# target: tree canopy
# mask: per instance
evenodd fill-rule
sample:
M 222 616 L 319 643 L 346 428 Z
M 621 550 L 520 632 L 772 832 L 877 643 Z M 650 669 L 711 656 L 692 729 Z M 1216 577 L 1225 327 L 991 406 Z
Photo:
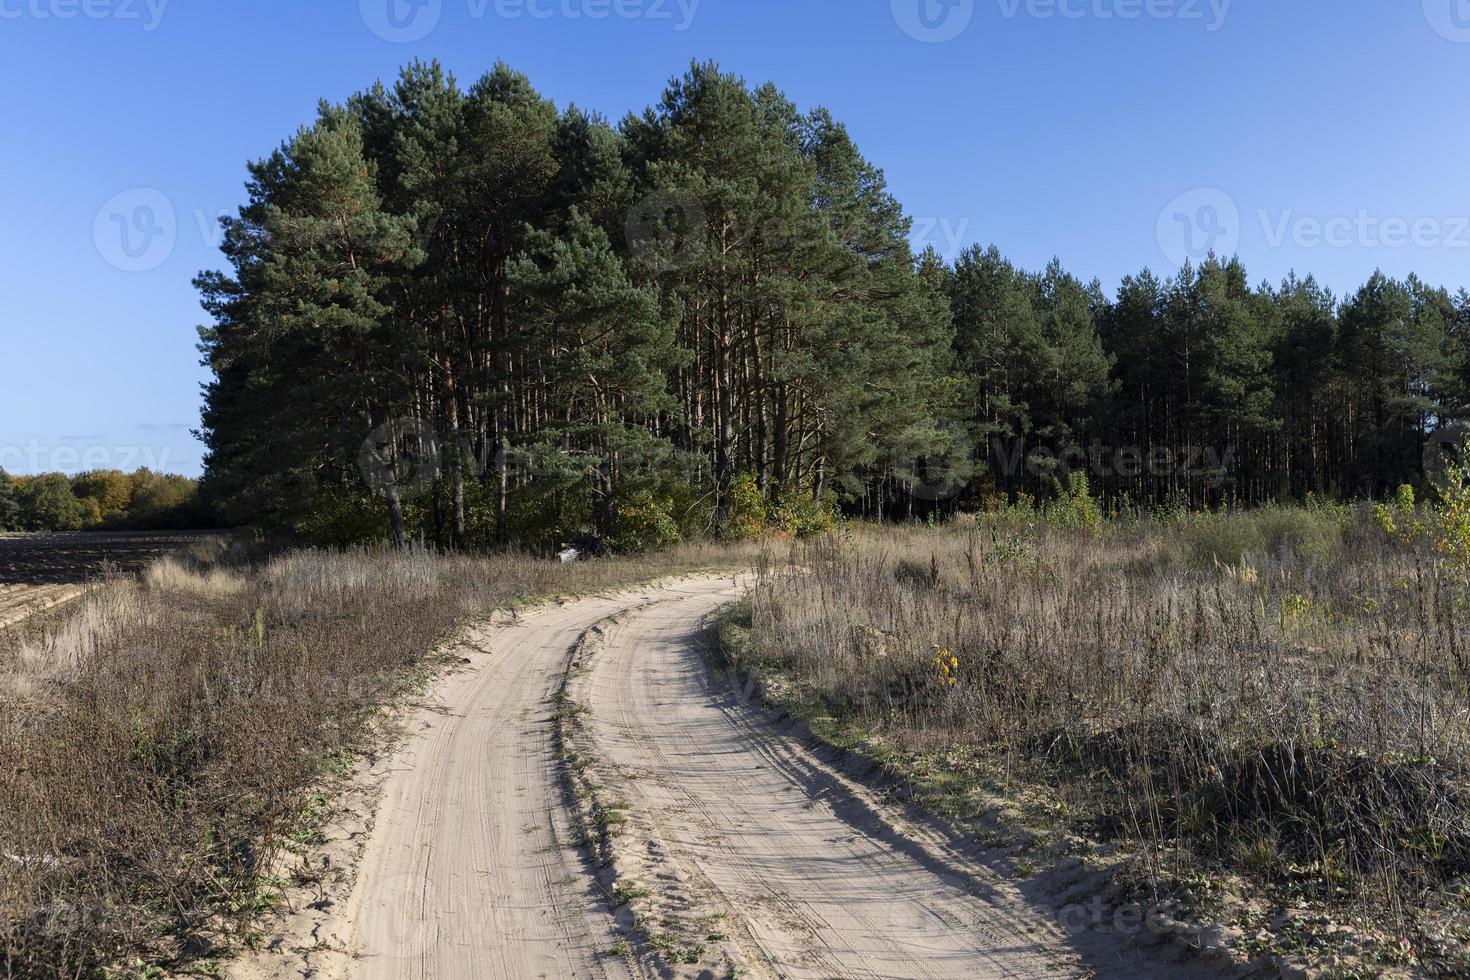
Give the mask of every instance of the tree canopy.
M 1467 406 L 1469 298 L 1379 275 L 1342 301 L 1308 278 L 1253 286 L 1238 259 L 1216 256 L 1165 279 L 1143 269 L 1112 296 L 1054 262 L 1037 272 L 1017 268 L 996 248 L 969 248 L 952 263 L 909 246 L 910 223 L 879 170 L 826 109 L 801 109 L 773 85 L 753 86 L 709 63 L 694 63 L 653 105 L 614 124 L 573 106 L 558 108 L 504 64 L 465 89 L 436 63 L 418 63 L 338 105 L 323 104 L 316 120 L 249 167 L 248 201 L 223 229 L 230 269 L 197 280 L 213 323 L 200 331 L 210 382 L 202 430 L 209 448 L 204 492 L 231 523 L 251 523 L 325 541 L 419 537 L 446 545 L 553 545 L 594 533 L 632 548 L 742 527 L 754 499 L 763 512 L 921 516 L 997 498 L 1056 494 L 1080 466 L 1102 496 L 1136 502 L 1248 503 L 1313 493 L 1354 496 L 1424 479 L 1427 452 Z M 117 499 L 100 484 L 82 494 L 106 514 Z
M 58 473 L 13 477 L 0 468 L 0 531 L 58 532 L 105 529 L 116 530 L 166 530 L 212 526 L 212 516 L 196 496 L 197 482 L 179 475 L 157 473 L 142 467 L 130 474 L 115 470 L 89 471 L 73 477 Z

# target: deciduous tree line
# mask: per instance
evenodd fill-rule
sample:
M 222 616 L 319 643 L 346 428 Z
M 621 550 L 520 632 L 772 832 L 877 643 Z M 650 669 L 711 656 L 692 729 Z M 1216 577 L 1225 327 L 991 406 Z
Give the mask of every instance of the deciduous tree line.
M 412 64 L 395 82 L 321 108 L 317 120 L 250 167 L 249 200 L 225 226 L 224 249 L 233 269 L 198 279 L 213 324 L 200 332 L 214 379 L 206 391 L 207 495 L 227 518 L 332 541 L 420 535 L 443 544 L 553 544 L 592 531 L 630 548 L 664 543 L 682 534 L 749 526 L 751 500 L 801 526 L 834 505 L 873 516 L 915 515 L 1019 493 L 1046 495 L 1082 466 L 1105 495 L 1138 501 L 1249 502 L 1293 494 L 1371 492 L 1416 476 L 1430 435 L 1465 403 L 1467 297 L 1378 277 L 1342 304 L 1308 279 L 1252 289 L 1239 262 L 1212 259 L 1167 281 L 1145 273 L 1125 281 L 1114 300 L 1053 264 L 1038 275 L 1017 270 L 995 250 L 970 249 L 952 265 L 908 245 L 910 224 L 879 171 L 825 110 L 803 111 L 770 84 L 756 88 L 705 63 L 672 81 L 657 104 L 614 125 L 574 107 L 560 110 L 504 65 L 465 89 L 435 64 Z
M 140 469 L 130 474 L 115 470 L 92 471 L 72 477 L 59 473 L 14 477 L 0 468 L 0 531 L 59 532 L 99 529 L 171 529 L 209 526 L 209 515 L 195 504 L 196 480 Z

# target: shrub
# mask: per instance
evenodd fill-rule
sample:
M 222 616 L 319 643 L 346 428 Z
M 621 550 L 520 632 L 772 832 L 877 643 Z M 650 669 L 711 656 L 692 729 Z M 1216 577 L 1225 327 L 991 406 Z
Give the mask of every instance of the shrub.
M 738 476 L 732 488 L 728 515 L 724 535 L 727 539 L 736 541 L 751 540 L 761 537 L 766 533 L 768 516 L 767 505 L 753 473 L 745 472 Z
M 1438 498 L 1434 507 L 1435 525 L 1435 550 L 1462 574 L 1470 572 L 1470 458 L 1462 451 L 1460 459 L 1448 466 L 1443 480 L 1438 490 Z
M 381 542 L 387 533 L 388 519 L 386 508 L 381 500 L 369 494 L 354 494 L 340 492 L 321 496 L 310 514 L 295 527 L 295 533 L 303 543 L 315 547 L 341 547 Z
M 790 486 L 782 490 L 770 516 L 771 522 L 781 530 L 799 538 L 804 538 L 826 533 L 834 529 L 839 522 L 840 515 L 835 503 L 816 499 L 810 487 Z
M 126 474 L 116 470 L 102 470 L 81 474 L 72 481 L 73 493 L 81 499 L 94 501 L 103 519 L 114 519 L 124 515 L 128 511 L 133 495 L 132 481 Z
M 596 523 L 592 504 L 593 496 L 590 482 L 586 477 L 557 474 L 536 478 L 511 492 L 508 508 L 508 521 L 517 542 L 543 553 L 550 552 L 594 530 Z
M 1083 471 L 1074 471 L 1069 475 L 1068 485 L 1063 491 L 1058 501 L 1052 504 L 1047 511 L 1048 520 L 1055 525 L 1070 530 L 1078 530 L 1093 534 L 1100 532 L 1103 522 L 1103 515 L 1097 502 L 1091 497 L 1087 476 Z
M 617 553 L 632 554 L 665 548 L 680 540 L 680 529 L 673 515 L 674 502 L 666 497 L 657 496 L 653 491 L 645 489 L 620 495 L 615 507 L 615 520 L 608 542 Z

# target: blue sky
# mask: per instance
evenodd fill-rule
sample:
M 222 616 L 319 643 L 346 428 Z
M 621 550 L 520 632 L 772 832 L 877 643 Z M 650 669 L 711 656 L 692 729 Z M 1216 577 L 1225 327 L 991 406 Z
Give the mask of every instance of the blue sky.
M 1377 268 L 1450 286 L 1470 286 L 1470 134 L 1456 109 L 1470 89 L 1470 0 L 472 0 L 0 0 L 0 80 L 6 93 L 0 156 L 0 466 L 18 472 L 144 465 L 197 474 L 203 451 L 188 433 L 197 423 L 201 381 L 194 330 L 203 319 L 190 278 L 220 264 L 215 217 L 242 202 L 245 160 L 262 156 L 313 115 L 318 98 L 342 99 L 415 57 L 438 58 L 466 82 L 504 58 L 560 105 L 573 101 L 614 118 L 648 105 L 692 58 L 712 58 L 753 82 L 773 80 L 804 108 L 824 104 L 846 123 L 916 220 L 916 238 L 947 253 L 974 242 L 993 243 L 1026 268 L 1059 256 L 1072 272 L 1113 286 L 1146 265 L 1162 273 L 1206 246 L 1239 251 L 1254 279 L 1279 279 L 1294 267 L 1346 292 Z

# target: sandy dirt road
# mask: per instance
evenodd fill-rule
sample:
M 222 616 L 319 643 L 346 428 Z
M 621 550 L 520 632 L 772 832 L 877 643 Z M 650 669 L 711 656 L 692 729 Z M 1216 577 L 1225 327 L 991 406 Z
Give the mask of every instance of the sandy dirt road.
M 655 844 L 642 883 L 656 889 L 659 879 L 686 882 L 734 942 L 748 974 L 797 978 L 969 978 L 1089 976 L 1062 936 L 1020 898 L 975 868 L 956 869 L 952 858 L 922 847 L 878 817 L 881 804 L 770 727 L 762 713 L 742 703 L 730 685 L 713 680 L 698 654 L 702 622 L 738 595 L 728 589 L 697 591 L 678 599 L 643 607 L 610 626 L 580 688 L 595 749 L 616 777 L 616 794 L 627 801 L 635 855 L 643 838 Z
M 607 955 L 618 943 L 617 923 L 577 847 L 553 737 L 550 698 L 561 687 L 570 650 L 588 628 L 629 606 L 671 596 L 665 585 L 608 597 L 582 600 L 534 612 L 517 624 L 483 630 L 469 639 L 467 670 L 450 678 L 435 694 L 440 706 L 417 717 L 405 747 L 392 761 L 374 836 L 363 862 L 349 916 L 355 923 L 353 976 L 367 980 L 624 977 L 642 975 L 633 955 Z
M 350 895 L 315 948 L 332 953 L 307 970 L 233 975 L 441 979 L 679 976 L 834 977 L 1031 977 L 1151 974 L 1137 962 L 1104 962 L 1078 949 L 1008 882 L 922 838 L 924 832 L 875 813 L 886 805 L 826 766 L 705 670 L 697 642 L 706 617 L 741 594 L 731 577 L 698 576 L 530 611 L 516 623 L 471 631 L 460 651 L 465 667 L 437 683 L 429 705 L 412 716 L 403 745 L 381 765 L 382 799 Z M 616 868 L 596 868 L 579 839 L 580 804 L 557 740 L 568 724 L 564 696 L 572 699 L 578 743 L 590 739 L 620 803 Z M 664 929 L 695 929 L 710 942 L 684 960 L 646 939 Z M 633 923 L 639 908 L 675 891 L 679 916 Z M 609 880 L 648 899 L 610 898 Z

